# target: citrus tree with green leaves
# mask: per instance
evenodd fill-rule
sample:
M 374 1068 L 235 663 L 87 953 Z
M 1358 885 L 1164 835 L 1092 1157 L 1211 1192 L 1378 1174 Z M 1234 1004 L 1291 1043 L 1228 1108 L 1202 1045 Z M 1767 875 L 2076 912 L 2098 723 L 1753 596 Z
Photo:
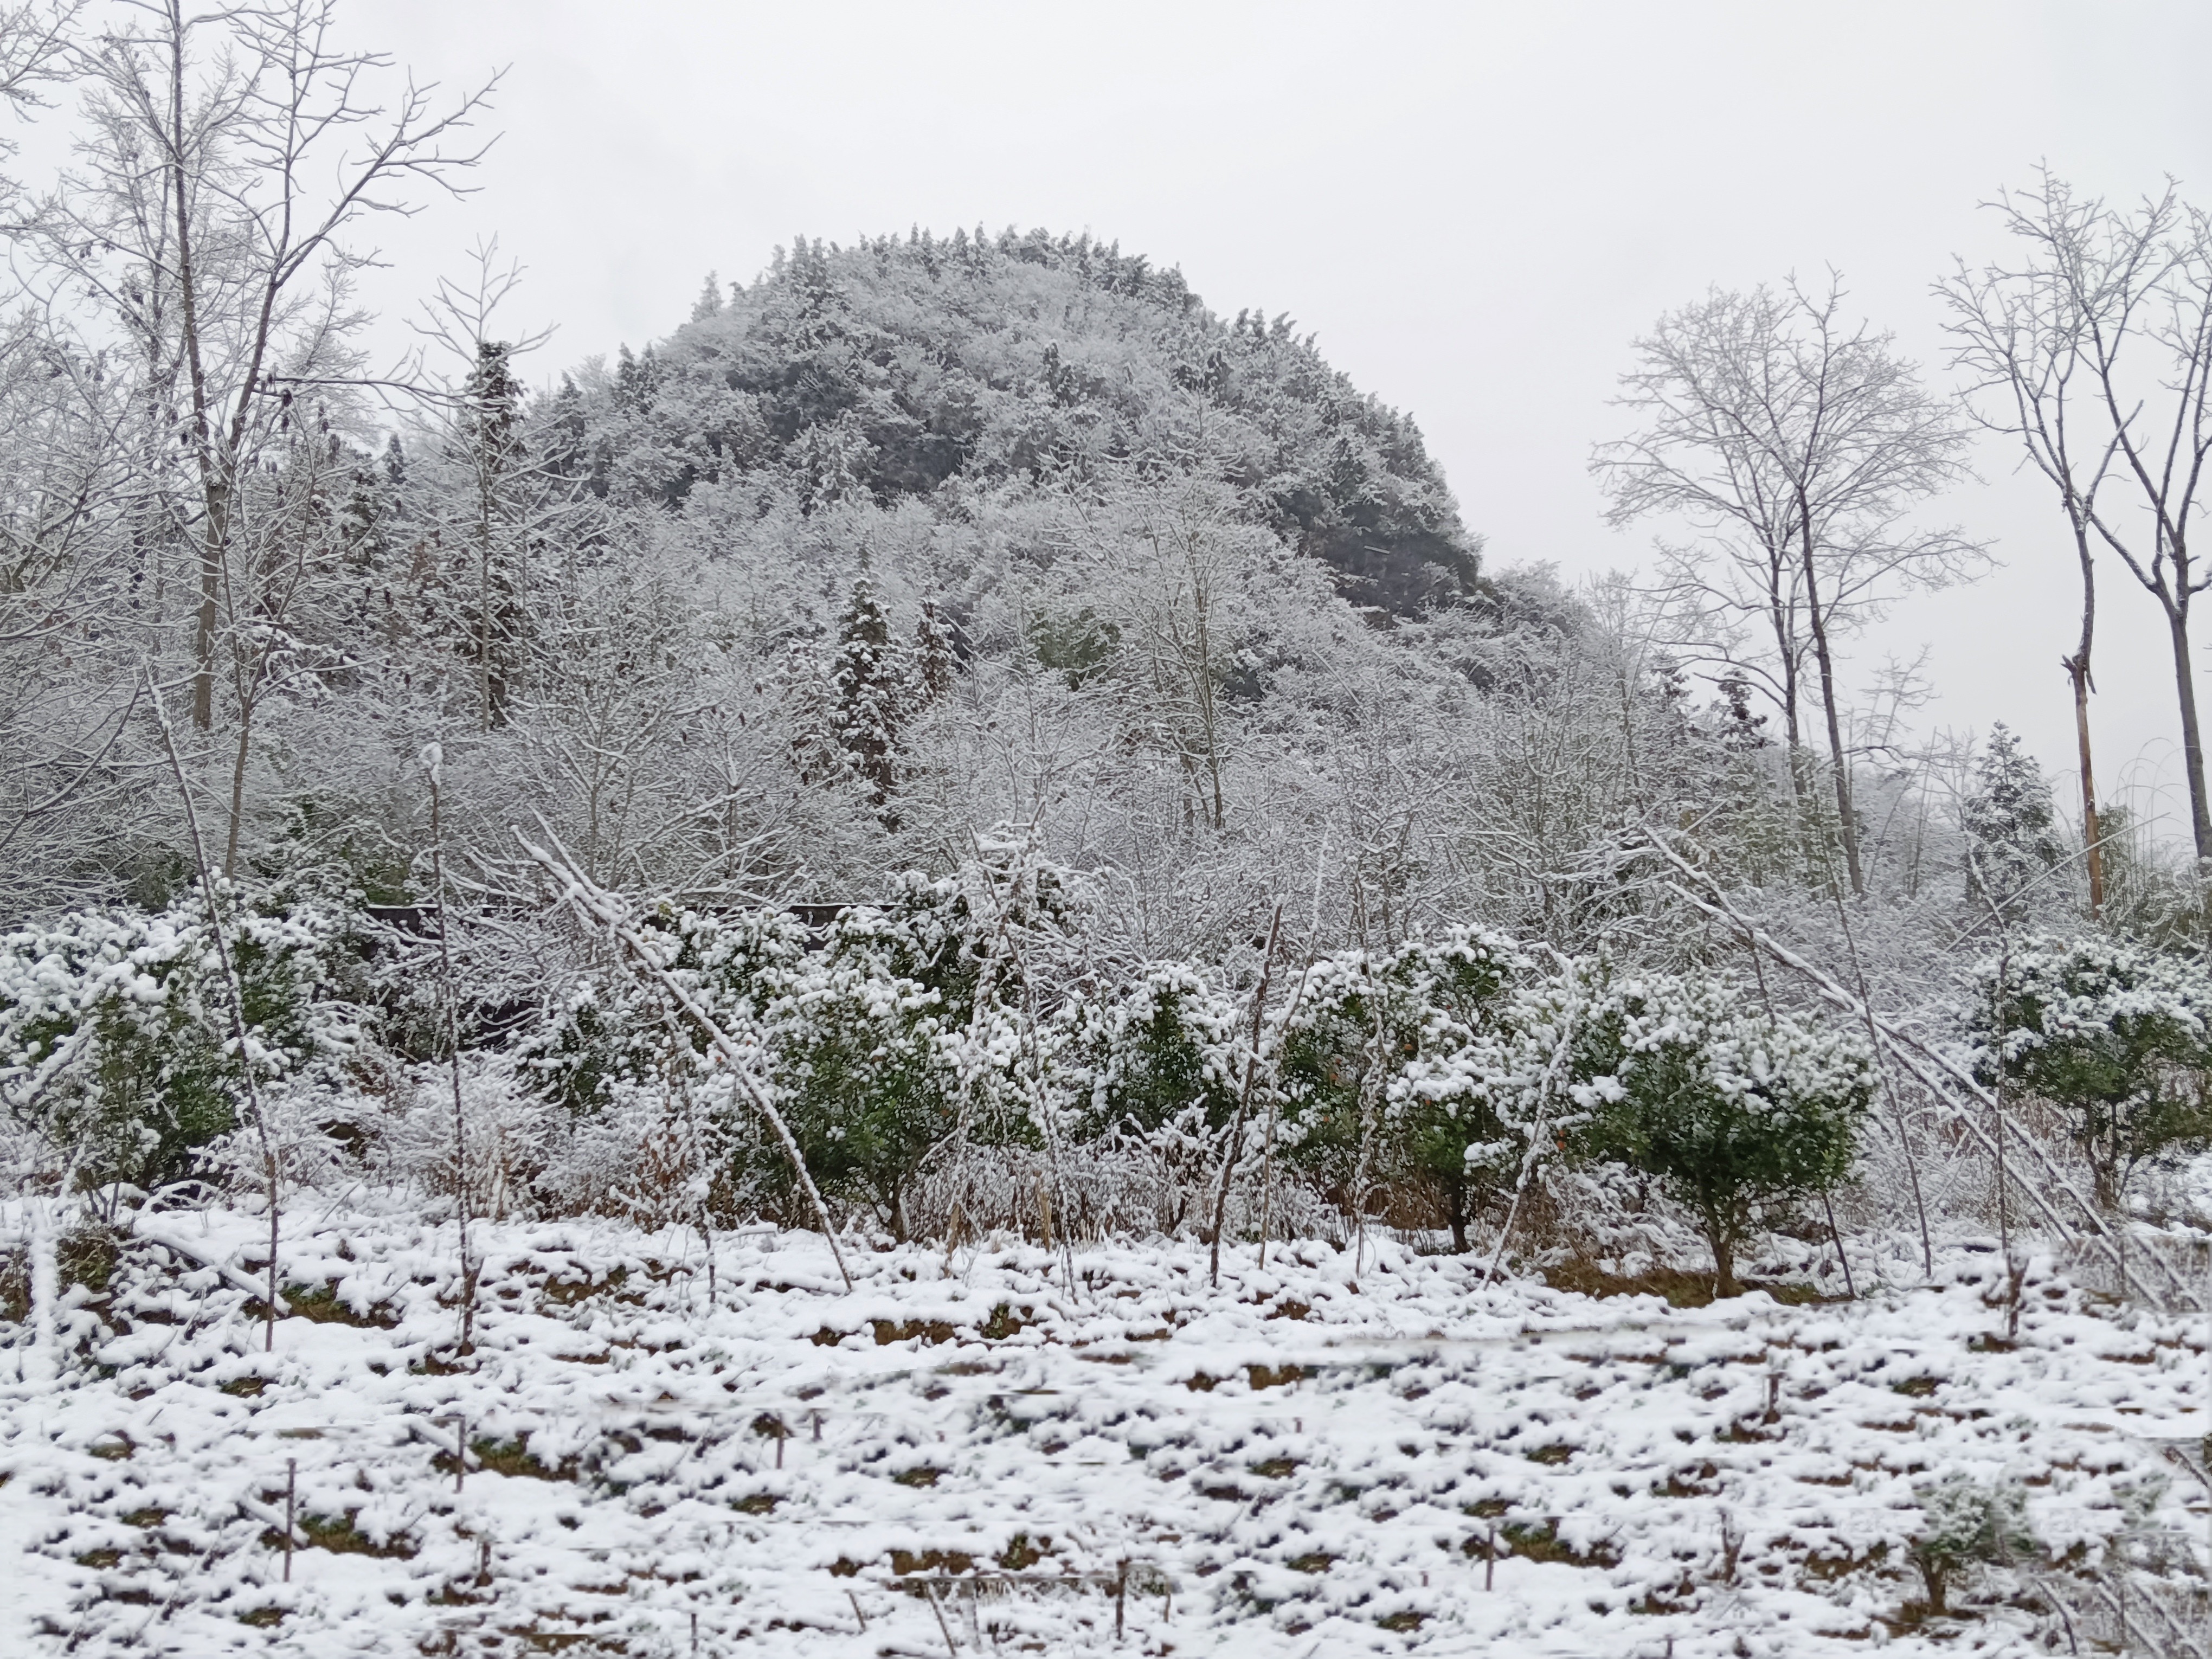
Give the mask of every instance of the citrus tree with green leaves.
M 1303 1166 L 1346 1194 L 1348 1209 L 1364 1204 L 1369 1185 L 1418 1185 L 1433 1199 L 1460 1251 L 1467 1249 L 1468 1226 L 1481 1194 L 1483 1167 L 1468 1160 L 1469 1146 L 1495 1140 L 1502 1131 L 1492 1100 L 1452 1063 L 1487 1032 L 1495 1009 L 1529 963 L 1510 940 L 1462 927 L 1433 939 L 1416 939 L 1389 953 L 1342 952 L 1314 963 L 1282 1034 L 1279 1085 L 1293 1156 Z

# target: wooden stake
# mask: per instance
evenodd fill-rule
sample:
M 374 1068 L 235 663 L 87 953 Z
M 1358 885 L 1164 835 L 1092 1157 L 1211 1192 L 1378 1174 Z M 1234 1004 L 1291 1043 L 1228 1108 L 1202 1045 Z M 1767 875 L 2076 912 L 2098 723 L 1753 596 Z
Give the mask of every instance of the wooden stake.
M 462 1492 L 467 1446 L 466 1418 L 460 1415 L 447 1415 L 432 1419 L 434 1423 L 454 1425 L 457 1431 L 456 1453 L 455 1492 Z
M 937 1591 L 938 1588 L 936 1581 L 927 1581 L 927 1598 L 938 1621 L 949 1653 L 957 1655 L 959 1650 L 945 1620 Z
M 296 1459 L 288 1460 L 288 1474 L 285 1523 L 283 1582 L 291 1582 L 295 1530 Z
M 1824 1189 L 1822 1194 L 1824 1206 L 1846 1286 L 1847 1296 L 1856 1301 L 1855 1285 L 1829 1193 Z
M 711 1314 L 717 1306 L 717 1268 L 715 1250 L 711 1226 L 702 1218 L 701 1229 L 706 1250 L 709 1293 L 708 1310 Z

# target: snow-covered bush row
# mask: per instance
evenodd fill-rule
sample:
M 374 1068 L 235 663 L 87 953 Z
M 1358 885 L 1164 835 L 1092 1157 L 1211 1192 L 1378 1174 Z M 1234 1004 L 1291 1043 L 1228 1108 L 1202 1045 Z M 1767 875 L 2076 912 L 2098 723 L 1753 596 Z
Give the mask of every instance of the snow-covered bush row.
M 645 946 L 713 1024 L 734 1040 L 793 1132 L 812 1179 L 841 1206 L 906 1237 L 996 1224 L 1098 1232 L 1224 1229 L 1248 1237 L 1294 1211 L 1448 1231 L 1455 1249 L 1513 1226 L 1525 1200 L 1576 1169 L 1630 1170 L 1704 1237 L 1723 1285 L 1756 1227 L 1849 1179 L 1876 1079 L 1858 1029 L 1815 1022 L 1721 972 L 1662 975 L 1546 951 L 1473 927 L 1297 963 L 1278 949 L 1243 983 L 1216 963 L 1117 960 L 1092 948 L 1093 884 L 1015 845 L 989 847 L 947 878 L 902 878 L 880 905 L 850 907 L 817 929 L 774 908 L 714 915 L 662 906 L 641 920 Z M 225 923 L 240 971 L 252 1066 L 299 1140 L 334 1138 L 368 1170 L 452 1195 L 464 1179 L 478 1213 L 620 1213 L 641 1220 L 799 1218 L 793 1170 L 704 1030 L 647 977 L 582 955 L 534 1012 L 465 1008 L 457 1071 L 422 1007 L 470 988 L 439 982 L 425 940 L 391 935 L 368 949 L 360 918 L 330 902 L 230 895 Z M 242 1119 L 242 1068 L 204 914 L 190 905 L 160 914 L 82 913 L 8 937 L 0 957 L 0 1097 L 70 1185 L 151 1187 L 202 1173 Z M 2140 1168 L 2202 1147 L 2211 1131 L 2212 977 L 2196 963 L 2126 941 L 2031 939 L 1981 964 L 1948 1021 L 1987 1084 L 2057 1107 L 2109 1201 Z
M 1554 958 L 1468 927 L 1379 951 L 1335 951 L 1296 967 L 1277 952 L 1253 987 L 1207 963 L 1101 961 L 1084 933 L 1087 883 L 1015 848 L 998 848 L 947 879 L 902 878 L 881 906 L 848 908 L 816 936 L 788 913 L 657 910 L 641 923 L 646 948 L 710 1024 L 741 1044 L 823 1189 L 903 1237 L 1022 1218 L 1023 1194 L 985 1173 L 1025 1167 L 1043 1231 L 1056 1201 L 1064 1228 L 1252 1231 L 1321 1195 L 1345 1214 L 1447 1229 L 1462 1250 L 1478 1215 L 1501 1223 L 1545 1161 L 1608 1160 L 1643 1171 L 1688 1206 L 1726 1266 L 1756 1206 L 1826 1189 L 1847 1172 L 1866 1063 L 1851 1040 L 1764 1007 L 1732 981 L 1617 974 L 1605 961 Z M 420 1038 L 429 952 L 390 938 L 365 960 L 345 915 L 304 902 L 228 915 L 257 1077 L 321 1084 L 320 1102 L 271 1088 L 265 1116 L 289 1106 L 300 1136 L 334 1135 L 364 1159 L 491 1213 L 612 1211 L 654 1220 L 797 1214 L 787 1159 L 747 1106 L 722 1054 L 653 981 L 613 966 L 586 967 L 508 1039 L 472 1012 L 459 1065 Z M 8 1104 L 81 1183 L 152 1186 L 192 1173 L 243 1119 L 242 1075 L 204 915 L 184 908 L 153 916 L 79 915 L 9 939 L 3 969 Z

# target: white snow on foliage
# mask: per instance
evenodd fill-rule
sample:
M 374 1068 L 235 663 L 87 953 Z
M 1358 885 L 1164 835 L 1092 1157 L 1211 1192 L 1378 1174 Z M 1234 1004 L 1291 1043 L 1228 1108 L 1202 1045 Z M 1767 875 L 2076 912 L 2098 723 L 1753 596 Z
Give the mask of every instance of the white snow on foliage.
M 1221 1288 L 1208 1289 L 1203 1247 L 1183 1243 L 853 1253 L 858 1289 L 846 1294 L 818 1236 L 763 1232 L 716 1239 L 711 1285 L 698 1239 L 593 1223 L 477 1224 L 484 1273 L 474 1358 L 447 1369 L 456 1327 L 453 1239 L 406 1218 L 303 1212 L 282 1258 L 292 1315 L 275 1324 L 273 1352 L 246 1290 L 197 1257 L 252 1267 L 265 1221 L 245 1212 L 164 1218 L 172 1247 L 131 1242 L 104 1304 L 64 1297 L 60 1376 L 8 1354 L 0 1403 L 0 1546 L 18 1565 L 0 1587 L 0 1651 L 147 1654 L 547 1651 L 795 1655 L 1023 1651 L 1325 1656 L 1372 1653 L 1663 1656 L 2043 1651 L 2035 1617 L 2002 1601 L 2011 1577 L 1954 1595 L 1963 1624 L 1899 1621 L 1922 1589 L 1905 1557 L 1932 1480 L 2021 1481 L 2042 1565 L 2091 1574 L 2123 1538 L 2192 1525 L 2159 1448 L 2204 1431 L 2200 1329 L 2100 1302 L 2039 1262 L 2008 1351 L 1997 1256 L 1961 1249 L 1934 1286 L 1790 1308 L 1763 1294 L 1679 1312 L 1652 1296 L 1596 1299 L 1520 1281 L 1482 1287 L 1479 1264 L 1368 1241 L 1364 1266 L 1328 1243 L 1225 1251 Z M 285 1583 L 283 1508 L 293 1469 L 299 1539 Z M 451 1449 L 463 1431 L 473 1449 L 457 1490 Z

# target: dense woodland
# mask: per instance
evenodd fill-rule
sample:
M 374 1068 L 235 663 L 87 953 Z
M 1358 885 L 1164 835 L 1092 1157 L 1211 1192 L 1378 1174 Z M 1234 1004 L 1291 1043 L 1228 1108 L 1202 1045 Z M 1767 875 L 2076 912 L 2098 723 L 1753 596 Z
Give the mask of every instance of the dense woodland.
M 1288 317 L 1208 307 L 1170 264 L 1048 231 L 910 230 L 845 246 L 799 236 L 750 282 L 712 278 L 665 337 L 566 366 L 507 326 L 518 276 L 491 246 L 422 293 L 422 352 L 396 374 L 373 368 L 353 290 L 377 212 L 460 183 L 487 136 L 485 100 L 404 90 L 314 3 L 191 17 L 152 4 L 107 33 L 34 6 L 6 15 L 8 94 L 76 137 L 60 178 L 17 179 L 4 210 L 16 289 L 0 352 L 0 1049 L 11 1183 L 77 1218 L 222 1200 L 282 1212 L 293 1193 L 368 1184 L 467 1227 L 472 1217 L 597 1212 L 711 1228 L 761 1217 L 865 1237 L 1398 1235 L 1528 1268 L 1572 1261 L 1707 1270 L 1723 1292 L 1785 1239 L 1928 1263 L 1940 1238 L 2030 1225 L 2108 1249 L 2124 1222 L 2195 1218 L 2185 1168 L 2211 1130 L 2212 990 L 2197 866 L 2098 805 L 2085 715 L 2081 777 L 2052 781 L 2000 726 L 1968 748 L 1914 730 L 1914 680 L 1853 651 L 1869 621 L 1987 562 L 1973 528 L 1940 522 L 1978 422 L 2043 469 L 2081 558 L 2051 577 L 2062 615 L 2084 599 L 2076 688 L 2087 704 L 2094 580 L 2168 614 L 2200 844 L 2208 831 L 2187 638 L 2212 236 L 2178 197 L 2107 206 L 2045 174 L 2002 204 L 2017 261 L 1943 279 L 1956 362 L 1911 365 L 1836 285 L 1708 294 L 1624 346 L 1620 434 L 1592 458 L 1617 520 L 1660 532 L 1644 574 L 1583 585 L 1488 553 L 1409 417 L 1350 383 Z

